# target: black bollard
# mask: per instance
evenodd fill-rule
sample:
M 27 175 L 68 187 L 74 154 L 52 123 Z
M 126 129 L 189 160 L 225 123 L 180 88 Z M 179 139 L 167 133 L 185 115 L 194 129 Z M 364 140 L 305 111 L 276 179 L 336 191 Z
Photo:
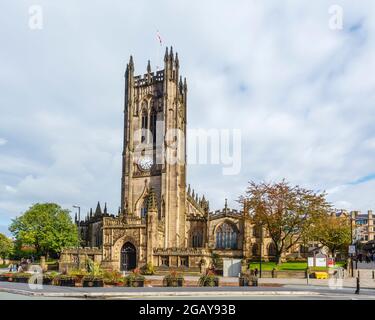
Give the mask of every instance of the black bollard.
M 355 294 L 359 294 L 360 292 L 360 282 L 359 273 L 358 276 L 356 280 L 356 289 Z

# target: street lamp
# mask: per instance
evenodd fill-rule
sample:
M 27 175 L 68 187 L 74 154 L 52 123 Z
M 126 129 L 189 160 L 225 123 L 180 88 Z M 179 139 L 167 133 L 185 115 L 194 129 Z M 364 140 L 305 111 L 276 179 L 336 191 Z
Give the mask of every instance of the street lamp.
M 353 245 L 353 219 L 352 212 L 349 212 L 350 227 L 351 233 L 351 245 Z M 354 273 L 353 256 L 352 252 L 350 255 L 351 255 L 350 259 L 351 271 L 351 275 L 353 278 Z
M 259 277 L 262 278 L 262 259 L 263 243 L 263 226 L 261 223 L 260 228 L 260 256 L 259 273 Z
M 78 237 L 77 254 L 77 269 L 81 268 L 80 267 L 80 243 L 81 245 L 80 238 L 80 207 L 81 206 L 73 205 L 73 208 L 77 208 L 78 210 L 78 229 L 77 227 L 78 233 Z

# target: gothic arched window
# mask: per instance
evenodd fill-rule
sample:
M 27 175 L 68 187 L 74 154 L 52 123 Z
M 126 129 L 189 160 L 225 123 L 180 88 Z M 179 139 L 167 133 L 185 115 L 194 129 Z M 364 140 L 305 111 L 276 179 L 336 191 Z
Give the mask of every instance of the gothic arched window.
M 148 127 L 148 117 L 147 110 L 145 109 L 143 109 L 142 114 L 142 121 L 141 125 L 142 131 L 142 135 L 141 142 L 143 142 L 147 139 L 146 138 Z
M 231 225 L 227 223 L 224 223 L 216 229 L 216 248 L 221 249 L 237 249 L 237 233 Z
M 268 247 L 268 255 L 271 256 L 275 256 L 276 254 L 276 247 L 274 243 L 272 242 L 271 242 Z
M 153 109 L 151 113 L 150 122 L 150 131 L 152 136 L 153 146 L 157 145 L 156 144 L 156 127 L 157 117 L 157 113 L 155 109 Z
M 203 246 L 203 234 L 201 230 L 195 230 L 192 235 L 192 247 L 194 248 L 198 248 Z
M 255 243 L 252 247 L 252 256 L 257 256 L 258 254 L 258 245 L 256 244 Z

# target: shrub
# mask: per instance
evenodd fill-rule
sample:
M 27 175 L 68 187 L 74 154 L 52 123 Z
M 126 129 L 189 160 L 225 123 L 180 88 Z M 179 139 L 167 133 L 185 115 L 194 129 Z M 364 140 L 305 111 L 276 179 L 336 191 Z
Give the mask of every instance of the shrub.
M 206 273 L 208 274 L 202 275 L 199 279 L 199 286 L 217 286 L 218 284 L 218 277 L 214 276 L 216 275 L 211 272 Z
M 15 273 L 13 274 L 13 278 L 30 278 L 31 276 L 31 274 L 29 273 L 25 273 L 21 272 L 19 273 Z
M 73 269 L 68 272 L 69 277 L 70 276 L 75 277 L 81 277 L 79 278 L 86 276 L 88 274 L 86 270 L 78 269 Z
M 99 281 L 104 279 L 103 276 L 101 276 L 87 275 L 83 277 L 83 281 Z
M 108 270 L 110 271 L 104 271 L 103 274 L 104 282 L 107 284 L 115 284 L 122 283 L 124 282 L 124 278 L 123 278 L 121 273 L 113 270 Z
M 96 276 L 103 275 L 103 271 L 98 263 L 93 261 L 92 259 L 88 258 L 86 260 L 86 266 L 87 270 L 90 275 L 94 275 Z
M 175 287 L 179 286 L 183 286 L 184 279 L 183 275 L 180 274 L 175 271 L 173 271 L 166 275 L 163 280 L 164 284 L 164 285 L 169 286 Z
M 143 273 L 145 275 L 153 275 L 155 273 L 155 269 L 152 263 L 150 262 L 148 262 L 143 270 L 142 274 Z
M 133 272 L 126 277 L 126 280 L 129 286 L 133 286 L 133 282 L 138 281 L 144 281 L 145 279 L 145 277 L 140 273 L 140 269 L 137 268 L 133 270 Z

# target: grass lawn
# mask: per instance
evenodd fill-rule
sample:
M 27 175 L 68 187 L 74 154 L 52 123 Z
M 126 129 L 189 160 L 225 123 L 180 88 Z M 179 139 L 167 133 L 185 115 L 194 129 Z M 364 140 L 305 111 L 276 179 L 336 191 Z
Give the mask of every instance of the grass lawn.
M 278 270 L 287 270 L 291 271 L 306 270 L 307 266 L 307 262 L 285 262 L 280 265 L 276 268 L 276 263 L 274 262 L 262 262 L 262 270 L 267 271 L 271 271 L 275 268 Z M 259 262 L 253 262 L 255 263 L 250 263 L 250 269 L 253 270 L 256 268 L 259 270 L 260 266 Z M 317 267 L 313 268 L 310 268 L 317 271 L 321 270 L 325 270 L 328 268 L 322 267 Z M 342 267 L 345 263 L 346 262 L 337 262 L 336 265 Z

